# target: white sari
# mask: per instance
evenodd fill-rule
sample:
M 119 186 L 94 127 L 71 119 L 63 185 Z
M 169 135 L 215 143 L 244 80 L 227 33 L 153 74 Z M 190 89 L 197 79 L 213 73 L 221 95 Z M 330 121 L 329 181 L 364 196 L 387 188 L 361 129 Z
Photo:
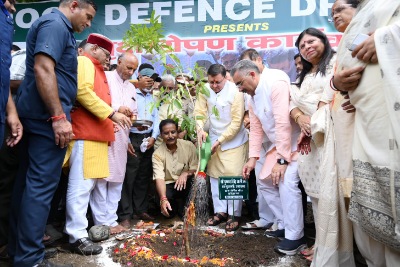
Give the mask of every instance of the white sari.
M 358 33 L 367 33 L 375 32 L 374 38 L 379 64 L 367 64 L 357 89 L 349 93 L 352 104 L 356 107 L 353 148 L 354 180 L 349 210 L 349 218 L 371 237 L 387 246 L 399 251 L 400 247 L 400 111 L 400 11 L 400 0 L 363 0 L 360 4 L 360 9 L 346 30 L 338 50 L 338 69 L 346 69 L 365 64 L 350 56 L 350 52 L 347 48 L 352 42 Z
M 347 213 L 345 205 L 345 197 L 343 188 L 340 187 L 339 178 L 339 164 L 337 164 L 337 144 L 335 140 L 334 126 L 331 118 L 332 114 L 329 105 L 325 105 L 316 112 L 314 114 L 311 119 L 311 123 L 312 137 L 321 157 L 320 160 L 319 170 L 321 174 L 320 195 L 318 202 L 318 208 L 316 222 L 316 238 L 314 258 L 311 266 L 338 267 L 338 266 L 347 267 L 351 267 L 355 266 L 353 254 L 353 236 L 351 223 L 347 218 Z

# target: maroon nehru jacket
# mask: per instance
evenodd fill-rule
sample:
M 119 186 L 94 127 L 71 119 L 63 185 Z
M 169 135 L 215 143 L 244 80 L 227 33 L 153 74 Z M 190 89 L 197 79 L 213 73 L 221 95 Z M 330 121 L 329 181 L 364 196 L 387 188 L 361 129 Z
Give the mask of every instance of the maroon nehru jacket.
M 99 45 L 98 46 L 105 49 L 110 52 L 111 55 L 113 48 L 113 43 L 111 40 L 101 34 L 93 33 L 89 35 L 87 39 L 87 43 Z

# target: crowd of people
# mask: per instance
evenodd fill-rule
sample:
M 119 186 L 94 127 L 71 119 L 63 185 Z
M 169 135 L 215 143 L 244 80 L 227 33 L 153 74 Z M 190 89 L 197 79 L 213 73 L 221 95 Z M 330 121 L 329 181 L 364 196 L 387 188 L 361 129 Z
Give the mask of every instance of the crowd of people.
M 98 7 L 92 0 L 61 0 L 58 8 L 34 22 L 27 35 L 25 50 L 12 45 L 14 0 L 1 0 L 1 41 L 0 139 L 3 143 L 0 152 L 0 255 L 10 260 L 14 266 L 72 266 L 53 263 L 45 257 L 45 244 L 63 236 L 51 226 L 61 205 L 65 207 L 65 232 L 72 252 L 84 255 L 96 255 L 102 252 L 102 246 L 90 239 L 87 230 L 90 224 L 106 226 L 111 235 L 127 231 L 133 226 L 131 219 L 154 220 L 154 215 L 149 212 L 150 198 L 155 198 L 160 214 L 166 218 L 184 218 L 186 205 L 199 164 L 198 149 L 206 141 L 211 142 L 211 154 L 206 170 L 213 212 L 206 224 L 213 227 L 225 222 L 225 231 L 236 231 L 242 225 L 242 229 L 265 229 L 265 237 L 280 238 L 274 250 L 285 255 L 303 254 L 313 266 L 356 266 L 353 250 L 353 239 L 368 266 L 398 266 L 400 259 L 400 123 L 399 58 L 400 2 L 395 0 L 335 0 L 331 10 L 331 21 L 343 37 L 336 51 L 331 47 L 328 37 L 321 31 L 311 26 L 300 33 L 295 44 L 299 52 L 290 64 L 297 69 L 296 81 L 292 83 L 286 71 L 266 66 L 256 49 L 248 49 L 242 52 L 238 61 L 229 65 L 211 64 L 205 71 L 203 81 L 184 73 L 159 75 L 149 63 L 140 64 L 135 54 L 127 52 L 117 55 L 117 64 L 109 65 L 114 43 L 104 35 L 92 33 L 77 46 L 74 34 L 90 27 Z M 253 184 L 248 209 L 257 200 L 255 221 L 247 222 L 242 221 L 242 200 L 220 200 L 219 181 L 220 176 L 236 176 L 248 179 Z M 307 249 L 304 233 L 304 219 L 307 197 L 312 204 L 316 233 L 315 244 Z M 179 99 L 181 108 L 158 100 L 166 95 L 174 95 L 179 88 L 188 89 L 189 93 Z M 184 116 L 195 120 L 197 138 L 192 138 L 182 126 Z M 198 86 L 204 86 L 205 92 L 195 94 Z

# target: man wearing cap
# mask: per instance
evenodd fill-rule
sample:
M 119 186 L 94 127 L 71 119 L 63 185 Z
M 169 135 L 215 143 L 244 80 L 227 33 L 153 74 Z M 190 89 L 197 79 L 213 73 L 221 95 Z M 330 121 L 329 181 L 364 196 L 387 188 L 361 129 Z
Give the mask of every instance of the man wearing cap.
M 154 100 L 150 87 L 143 88 L 140 87 L 136 89 L 137 103 L 138 112 L 137 119 L 152 121 L 153 125 L 149 127 L 132 127 L 129 135 L 131 143 L 135 151 L 136 156 L 128 155 L 125 178 L 122 191 L 118 214 L 120 224 L 126 228 L 130 228 L 130 220 L 134 215 L 139 218 L 145 220 L 154 220 L 154 218 L 148 214 L 148 207 L 149 205 L 147 195 L 150 182 L 152 178 L 152 156 L 154 149 L 154 144 L 159 134 L 159 125 L 158 110 L 152 107 Z M 152 78 L 153 81 L 162 82 L 157 73 L 152 68 L 141 68 L 139 65 L 139 81 L 146 76 Z M 147 146 L 141 148 L 144 139 L 147 139 Z
M 82 32 L 85 28 L 90 26 L 97 8 L 92 0 L 61 0 L 58 8 L 36 20 L 29 29 L 26 40 L 26 73 L 25 78 L 18 90 L 17 97 L 17 108 L 19 116 L 24 128 L 24 136 L 20 143 L 20 168 L 15 182 L 12 203 L 10 223 L 9 256 L 14 259 L 14 266 L 60 266 L 46 262 L 44 258 L 44 248 L 42 241 L 52 198 L 59 182 L 63 160 L 65 156 L 67 146 L 73 136 L 70 120 L 70 112 L 77 93 L 77 73 L 76 43 L 73 32 Z
M 88 234 L 86 230 L 88 223 L 86 216 L 89 201 L 93 202 L 92 208 L 93 218 L 95 222 L 101 221 L 101 210 L 96 209 L 96 202 L 102 199 L 94 199 L 92 192 L 98 189 L 98 180 L 110 176 L 108 160 L 108 145 L 115 140 L 113 122 L 123 129 L 131 126 L 131 120 L 122 113 L 115 111 L 111 106 L 111 96 L 103 66 L 108 60 L 113 48 L 113 42 L 101 34 L 89 34 L 83 56 L 78 56 L 78 88 L 75 109 L 71 114 L 74 139 L 69 145 L 66 158 L 69 164 L 70 168 L 66 205 L 66 220 L 65 231 L 69 236 L 70 249 L 74 252 L 85 255 L 95 255 L 101 253 L 102 247 L 91 242 L 88 238 Z

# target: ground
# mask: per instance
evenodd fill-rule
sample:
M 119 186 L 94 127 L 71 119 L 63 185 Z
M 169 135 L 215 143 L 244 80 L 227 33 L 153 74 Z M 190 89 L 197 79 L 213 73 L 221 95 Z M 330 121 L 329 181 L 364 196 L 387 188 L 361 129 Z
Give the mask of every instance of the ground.
M 108 240 L 101 242 L 104 249 L 100 255 L 92 256 L 83 256 L 70 253 L 65 239 L 52 245 L 60 252 L 50 261 L 57 263 L 72 263 L 74 267 L 102 267 L 135 266 L 145 267 L 152 266 L 196 266 L 195 264 L 187 262 L 183 264 L 184 256 L 182 244 L 182 236 L 178 229 L 178 234 L 174 231 L 163 236 L 163 233 L 174 224 L 174 220 L 166 220 L 162 218 L 157 218 L 156 222 L 161 222 L 156 231 L 143 233 L 140 238 L 129 237 L 126 239 L 119 241 L 113 236 Z M 239 230 L 233 235 L 225 235 L 224 227 L 224 223 L 219 226 L 200 230 L 191 233 L 191 252 L 189 256 L 192 262 L 198 260 L 197 266 L 222 266 L 222 261 L 227 266 L 288 266 L 294 267 L 307 266 L 306 262 L 300 255 L 291 257 L 279 255 L 272 249 L 279 240 L 268 238 L 262 235 L 264 230 L 257 230 L 244 232 Z M 152 249 L 153 253 L 143 252 L 142 255 L 150 259 L 131 256 L 134 248 L 145 247 Z M 0 267 L 9 267 L 8 263 L 4 262 L 0 262 Z M 171 260 L 175 256 L 181 260 Z M 225 261 L 221 258 L 229 258 Z M 158 255 L 160 260 L 156 260 Z

